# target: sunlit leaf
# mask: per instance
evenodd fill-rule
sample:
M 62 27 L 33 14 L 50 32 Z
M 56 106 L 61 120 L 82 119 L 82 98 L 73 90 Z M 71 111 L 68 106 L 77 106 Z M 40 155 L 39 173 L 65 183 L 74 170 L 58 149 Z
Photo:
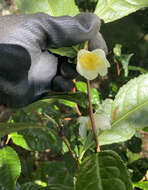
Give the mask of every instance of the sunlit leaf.
M 21 170 L 21 166 L 20 161 L 15 151 L 10 147 L 6 147 L 0 150 L 0 185 L 1 185 L 8 190 L 14 190 L 17 178 L 19 177 Z
M 91 96 L 92 104 L 99 104 L 100 102 L 99 91 L 97 89 L 93 88 L 90 89 Z M 81 81 L 77 82 L 76 83 L 76 87 L 78 91 L 82 92 L 87 94 L 88 93 L 87 90 L 87 84 L 84 82 L 79 82 Z
M 137 187 L 143 190 L 148 190 L 148 181 L 142 181 L 144 182 L 139 182 L 134 184 L 134 187 Z
M 116 96 L 112 106 L 112 116 L 111 114 L 112 122 L 112 128 L 100 134 L 99 139 L 101 144 L 109 144 L 117 142 L 121 142 L 129 139 L 134 135 L 135 131 L 136 130 L 140 130 L 148 126 L 148 116 L 147 118 L 148 112 L 148 74 L 144 74 L 146 75 L 142 75 L 137 78 L 131 80 L 126 84 L 122 87 L 120 89 Z
M 22 13 L 31 13 L 42 12 L 50 14 L 52 16 L 61 16 L 65 15 L 74 16 L 80 12 L 75 4 L 74 0 L 53 0 L 33 0 L 15 0 L 16 3 L 19 9 L 19 12 Z
M 148 6 L 148 1 L 146 0 L 99 0 L 97 5 L 96 7 L 95 14 L 96 14 L 107 23 L 107 22 L 111 22 L 121 18 L 140 9 Z
M 25 139 L 22 134 L 19 134 L 16 132 L 12 133 L 11 132 L 10 136 L 13 141 L 14 144 L 19 145 L 25 149 L 27 150 L 31 150 L 28 145 Z
M 48 130 L 44 131 L 41 129 L 26 129 L 28 130 L 24 130 L 18 133 L 13 133 L 9 136 L 12 138 L 14 144 L 15 144 L 24 148 L 28 150 L 36 151 L 40 151 L 41 152 L 46 150 L 47 149 L 53 150 L 52 151 L 57 149 L 58 152 L 57 140 L 53 133 L 50 133 L 52 132 Z

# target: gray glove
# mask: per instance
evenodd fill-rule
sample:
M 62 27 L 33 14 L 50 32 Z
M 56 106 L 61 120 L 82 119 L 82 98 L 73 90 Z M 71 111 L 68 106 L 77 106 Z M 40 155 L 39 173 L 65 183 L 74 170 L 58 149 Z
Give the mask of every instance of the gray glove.
M 101 24 L 99 19 L 96 15 L 89 13 L 82 13 L 74 17 L 67 16 L 57 17 L 52 17 L 46 14 L 42 13 L 27 15 L 20 15 L 0 16 L 0 104 L 5 106 L 15 108 L 19 107 L 23 107 L 39 99 L 48 92 L 52 91 L 52 88 L 57 89 L 68 89 L 69 80 L 61 76 L 56 76 L 57 72 L 58 58 L 48 52 L 48 48 L 55 48 L 67 46 L 71 46 L 89 40 L 90 47 L 91 49 L 100 48 L 104 49 L 107 53 L 107 48 L 102 36 L 98 35 L 99 30 Z M 61 88 L 56 88 L 55 84 L 56 86 L 61 85 Z

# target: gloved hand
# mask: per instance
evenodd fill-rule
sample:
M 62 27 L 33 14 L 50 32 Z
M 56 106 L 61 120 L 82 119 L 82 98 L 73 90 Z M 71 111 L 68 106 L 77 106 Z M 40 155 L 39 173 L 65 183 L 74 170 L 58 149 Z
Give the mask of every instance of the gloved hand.
M 58 61 L 56 57 L 48 52 L 48 48 L 57 48 L 67 46 L 71 46 L 82 42 L 89 41 L 90 47 L 91 49 L 100 48 L 104 49 L 107 53 L 107 48 L 105 42 L 100 34 L 98 34 L 101 22 L 96 15 L 89 13 L 82 13 L 74 17 L 67 16 L 57 17 L 52 17 L 43 13 L 37 13 L 39 14 L 25 15 L 18 15 L 0 16 L 0 104 L 12 108 L 23 107 L 41 98 L 43 95 L 52 90 L 52 88 L 57 89 L 67 89 L 70 81 L 62 76 L 56 76 Z

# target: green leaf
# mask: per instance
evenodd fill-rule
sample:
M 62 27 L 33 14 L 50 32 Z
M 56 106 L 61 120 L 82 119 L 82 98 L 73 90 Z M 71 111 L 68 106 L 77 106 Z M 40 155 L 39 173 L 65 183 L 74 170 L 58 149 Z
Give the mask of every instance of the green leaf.
M 133 127 L 137 129 L 141 129 L 147 126 L 148 126 L 148 116 L 147 118 L 148 110 L 148 74 L 146 74 L 138 77 L 129 81 L 129 82 L 122 87 L 121 87 L 114 100 L 112 108 L 112 123 L 113 127 L 122 122 L 128 123 Z M 116 115 L 115 113 L 116 111 Z
M 25 129 L 34 128 L 38 128 L 50 130 L 53 126 L 57 127 L 57 123 L 51 118 L 48 118 L 49 122 L 48 125 L 41 125 L 29 123 L 25 122 L 27 123 L 19 122 L 21 123 L 4 123 L 0 122 L 0 137 L 2 137 L 10 133 L 23 130 Z
M 114 48 L 113 47 L 113 51 L 115 55 L 116 56 L 121 56 L 121 51 L 122 45 L 120 44 L 116 44 Z
M 140 9 L 148 6 L 148 1 L 146 0 L 99 0 L 97 5 L 96 7 L 95 14 L 96 14 L 107 23 L 107 22 L 111 22 L 121 18 Z
M 27 129 L 17 133 L 13 133 L 10 135 L 13 141 L 13 143 L 19 146 L 28 150 L 36 151 L 40 151 L 41 152 L 47 150 L 45 149 L 50 149 L 52 151 L 56 150 L 58 151 L 57 139 L 56 138 L 52 132 L 48 130 L 46 131 L 44 131 L 40 129 Z
M 77 52 L 71 47 L 61 47 L 63 48 L 52 49 L 54 48 L 50 49 L 52 48 L 49 49 L 52 53 L 57 54 L 61 56 L 66 56 L 70 58 L 73 58 L 77 56 Z
M 18 145 L 27 150 L 31 150 L 29 146 L 28 145 L 27 141 L 26 140 L 23 136 L 23 135 L 16 132 L 12 133 L 11 132 L 10 136 L 13 141 L 14 144 Z
M 14 190 L 17 178 L 19 177 L 21 170 L 21 166 L 20 161 L 15 151 L 10 147 L 6 147 L 0 150 L 0 185 L 1 185 L 8 190 Z
M 29 183 L 26 183 L 22 185 L 20 190 L 40 190 L 41 188 L 41 186 L 31 182 L 27 182 Z
M 90 90 L 91 96 L 92 104 L 97 104 L 97 106 L 100 102 L 100 99 L 98 90 L 94 88 L 91 88 Z M 76 83 L 76 87 L 78 91 L 88 94 L 87 89 L 87 84 L 84 82 L 79 82 L 81 81 L 77 82 Z
M 61 16 L 65 15 L 74 16 L 79 13 L 78 7 L 76 5 L 74 0 L 53 0 L 33 0 L 15 0 L 16 3 L 19 9 L 19 12 L 22 13 L 31 13 L 42 12 L 47 13 L 52 16 Z
M 100 142 L 101 145 L 105 144 L 109 144 L 117 142 L 121 142 L 129 139 L 134 135 L 135 131 L 136 130 L 140 130 L 148 126 L 148 116 L 147 118 L 148 112 L 148 74 L 144 74 L 146 75 L 142 75 L 137 78 L 131 80 L 126 84 L 122 87 L 120 89 L 116 96 L 112 106 L 112 111 L 111 118 L 112 128 L 100 134 L 99 138 Z
M 79 44 L 71 47 L 67 47 L 57 48 L 58 49 L 51 48 L 49 49 L 52 53 L 57 54 L 61 56 L 66 56 L 70 58 L 75 58 L 76 57 L 78 52 L 80 49 L 84 49 L 85 45 L 85 43 L 81 43 Z
M 60 184 L 69 186 L 73 186 L 73 178 L 69 173 L 69 172 L 66 167 L 64 162 L 62 161 L 49 161 L 47 162 L 41 162 L 37 170 L 36 171 L 36 178 L 45 182 L 48 182 L 48 185 Z M 47 177 L 47 176 L 49 176 L 48 180 Z
M 56 185 L 50 185 L 44 188 L 40 189 L 41 190 L 74 190 L 73 187 L 63 185 L 59 184 L 54 184 Z
M 87 94 L 79 92 L 74 93 L 70 92 L 68 93 L 57 93 L 48 95 L 46 98 L 53 98 L 55 100 L 63 99 L 64 100 L 68 100 L 76 103 L 80 106 L 84 108 L 86 108 L 86 107 L 88 104 L 88 98 Z
M 143 190 L 148 190 L 148 181 L 143 181 L 145 182 L 139 182 L 134 184 L 134 187 L 137 187 Z
M 142 74 L 146 74 L 147 72 L 147 70 L 142 68 L 143 67 L 132 66 L 128 66 L 128 70 L 134 71 L 138 71 Z
M 36 111 L 37 111 L 38 108 L 47 108 L 48 107 L 55 102 L 55 100 L 51 98 L 49 99 L 45 99 L 37 101 L 31 104 L 24 108 L 22 109 L 27 113 L 32 113 Z
M 112 151 L 105 151 L 95 154 L 93 154 L 89 156 L 85 159 L 80 167 L 80 169 L 77 177 L 76 186 L 76 190 L 83 190 L 81 189 L 90 190 L 117 190 L 115 189 L 122 190 L 132 190 L 132 187 L 128 171 L 120 157 L 114 152 Z
M 121 55 L 118 59 L 122 65 L 122 66 L 124 70 L 124 76 L 127 77 L 128 75 L 128 67 L 131 57 L 135 54 L 131 53 L 133 54 Z

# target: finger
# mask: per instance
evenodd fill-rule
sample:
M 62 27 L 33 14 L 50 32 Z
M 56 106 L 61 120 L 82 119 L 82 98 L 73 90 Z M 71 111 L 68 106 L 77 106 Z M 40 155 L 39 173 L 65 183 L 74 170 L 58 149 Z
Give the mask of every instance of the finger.
M 60 67 L 60 72 L 63 77 L 69 79 L 73 79 L 77 77 L 78 73 L 76 71 L 76 66 L 74 64 L 66 63 L 62 63 Z
M 31 16 L 35 18 L 30 21 L 31 29 L 30 31 L 29 29 L 29 36 L 33 31 L 33 36 L 36 42 L 38 42 L 41 47 L 56 48 L 66 46 L 70 46 L 83 42 L 90 40 L 96 35 L 100 28 L 101 22 L 99 18 L 95 14 L 91 13 L 82 13 L 74 17 L 69 16 L 53 17 L 48 15 L 44 13 L 39 13 Z M 25 31 L 28 30 L 27 28 Z M 34 28 L 31 27 L 34 26 Z
M 69 80 L 65 78 L 64 77 L 59 75 L 60 76 L 57 76 L 53 79 L 52 84 L 52 90 L 56 92 L 68 92 L 72 90 L 74 86 L 73 82 L 71 81 L 73 80 Z
M 89 41 L 88 45 L 88 49 L 90 50 L 99 49 L 97 48 L 104 50 L 105 53 L 108 54 L 108 49 L 105 41 L 103 37 L 99 31 L 96 36 L 95 36 Z
M 18 45 L 6 44 L 0 44 L 0 80 L 2 85 L 2 81 L 18 82 L 24 78 L 26 76 L 31 65 L 31 58 L 29 54 L 26 49 Z

